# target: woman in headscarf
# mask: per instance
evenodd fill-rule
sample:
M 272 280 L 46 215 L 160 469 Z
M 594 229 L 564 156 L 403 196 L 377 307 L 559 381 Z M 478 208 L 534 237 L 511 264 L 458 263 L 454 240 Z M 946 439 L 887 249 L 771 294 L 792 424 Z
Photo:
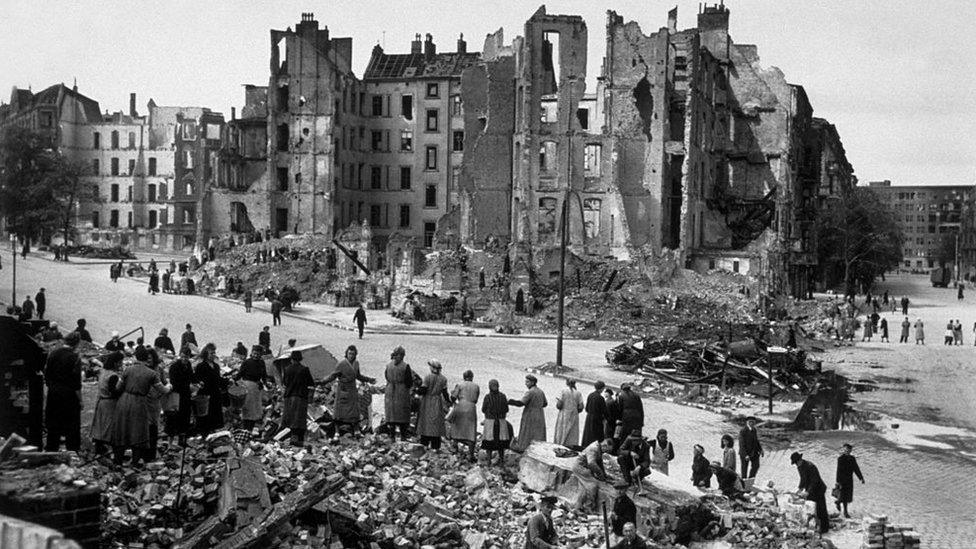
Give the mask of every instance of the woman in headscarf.
M 344 359 L 337 364 L 335 372 L 326 378 L 322 383 L 327 384 L 336 380 L 333 392 L 335 399 L 333 416 L 340 433 L 348 431 L 357 436 L 360 431 L 361 412 L 357 382 L 375 383 L 375 379 L 360 374 L 360 366 L 357 359 L 358 350 L 354 345 L 350 345 L 346 351 Z
M 140 346 L 135 353 L 136 361 L 122 372 L 120 381 L 122 392 L 117 403 L 112 441 L 116 464 L 121 466 L 126 449 L 132 448 L 132 464 L 136 465 L 147 457 L 151 442 L 151 422 L 155 420 L 151 417 L 150 391 L 155 390 L 162 394 L 166 394 L 171 390 L 171 386 L 162 384 L 158 371 L 150 367 L 152 359 L 148 351 Z
M 198 417 L 197 426 L 199 431 L 203 434 L 208 434 L 221 428 L 224 424 L 222 400 L 222 387 L 223 381 L 220 376 L 219 366 L 216 361 L 214 343 L 207 343 L 199 355 L 200 361 L 196 364 L 195 379 L 202 385 L 198 393 L 209 397 L 208 407 L 206 416 Z
M 532 441 L 538 440 L 546 441 L 546 428 L 544 410 L 548 403 L 545 395 L 541 389 L 537 387 L 537 377 L 530 374 L 525 377 L 527 391 L 520 400 L 512 399 L 508 401 L 509 405 L 526 408 L 522 414 L 519 432 L 515 447 L 516 450 L 523 451 L 528 448 Z
M 121 352 L 116 351 L 109 354 L 105 360 L 99 376 L 98 391 L 91 428 L 91 437 L 93 441 L 95 452 L 100 455 L 107 454 L 112 443 L 114 432 L 114 425 L 117 402 L 121 392 L 119 370 L 122 364 L 123 356 Z
M 575 448 L 579 446 L 579 415 L 584 407 L 581 393 L 576 388 L 576 381 L 572 379 L 567 379 L 565 388 L 557 398 L 556 405 L 558 412 L 555 428 L 554 442 L 569 448 Z
M 253 345 L 251 351 L 251 356 L 243 361 L 236 377 L 246 390 L 242 413 L 242 422 L 245 429 L 253 429 L 256 424 L 263 419 L 264 412 L 263 397 L 264 382 L 267 377 L 266 365 L 262 357 L 265 349 L 259 345 Z
M 421 444 L 437 451 L 441 445 L 441 439 L 446 435 L 445 414 L 447 404 L 450 400 L 450 396 L 447 391 L 447 379 L 441 374 L 442 366 L 438 360 L 429 360 L 428 364 L 430 368 L 430 372 L 424 379 L 418 391 L 422 396 L 418 413 L 417 430 Z
M 190 429 L 190 423 L 192 412 L 191 384 L 194 380 L 193 368 L 190 359 L 192 353 L 188 347 L 183 347 L 180 351 L 180 357 L 169 365 L 169 378 L 173 392 L 177 394 L 179 399 L 178 408 L 165 412 L 165 431 L 171 437 L 178 437 L 180 445 L 185 444 L 187 435 Z
M 488 465 L 491 465 L 492 452 L 498 451 L 499 456 L 499 464 L 504 466 L 504 454 L 512 439 L 512 428 L 506 419 L 509 409 L 508 400 L 505 394 L 499 391 L 499 382 L 493 378 L 488 384 L 489 391 L 483 400 L 482 411 L 485 417 L 483 424 L 482 447 L 487 453 Z
M 385 377 L 387 384 L 384 391 L 385 421 L 390 430 L 391 437 L 395 439 L 398 428 L 402 440 L 407 440 L 411 416 L 413 373 L 409 365 L 404 361 L 405 351 L 402 346 L 397 346 L 391 354 L 391 362 L 386 366 Z
M 455 452 L 457 443 L 461 442 L 469 447 L 469 458 L 472 462 L 476 461 L 475 453 L 477 433 L 477 410 L 476 405 L 480 395 L 480 388 L 473 380 L 473 373 L 470 369 L 463 373 L 463 381 L 456 386 L 451 393 L 451 400 L 454 404 L 451 433 L 451 437 L 455 442 Z

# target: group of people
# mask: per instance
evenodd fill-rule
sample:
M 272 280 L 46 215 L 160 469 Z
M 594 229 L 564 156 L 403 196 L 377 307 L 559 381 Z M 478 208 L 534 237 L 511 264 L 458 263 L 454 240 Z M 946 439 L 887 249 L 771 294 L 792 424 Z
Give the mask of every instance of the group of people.
M 17 318 L 19 321 L 24 322 L 36 319 L 43 320 L 46 309 L 46 299 L 45 288 L 40 288 L 33 299 L 28 295 L 20 306 L 12 306 L 8 307 L 8 314 Z

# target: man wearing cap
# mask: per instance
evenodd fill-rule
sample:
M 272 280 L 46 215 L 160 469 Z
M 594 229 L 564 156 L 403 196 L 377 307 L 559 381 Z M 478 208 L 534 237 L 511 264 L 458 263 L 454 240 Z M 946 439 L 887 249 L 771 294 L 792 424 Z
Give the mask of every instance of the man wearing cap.
M 836 470 L 836 483 L 840 490 L 840 496 L 835 503 L 839 511 L 843 506 L 843 511 L 845 518 L 850 518 L 848 511 L 848 504 L 853 500 L 854 476 L 856 475 L 863 485 L 865 481 L 856 459 L 852 454 L 853 446 L 846 442 L 842 447 L 841 454 L 838 458 Z
M 395 439 L 398 428 L 402 440 L 407 440 L 411 414 L 413 375 L 410 365 L 404 361 L 405 357 L 405 351 L 402 346 L 397 346 L 391 354 L 391 361 L 387 364 L 384 374 L 387 383 L 384 393 L 384 419 L 390 430 L 391 437 Z
M 359 339 L 363 339 L 364 328 L 367 322 L 366 314 L 362 304 L 360 304 L 355 313 L 353 319 L 358 331 L 358 335 Z
M 509 406 L 524 407 L 521 419 L 520 427 L 515 446 L 515 450 L 524 451 L 535 440 L 546 441 L 546 427 L 544 409 L 548 404 L 545 394 L 537 385 L 537 377 L 530 374 L 525 376 L 526 392 L 520 400 L 509 399 Z
M 635 522 L 628 522 L 623 527 L 623 538 L 610 549 L 647 549 L 647 544 L 637 533 Z
M 755 417 L 750 416 L 746 418 L 746 425 L 740 430 L 739 437 L 739 451 L 741 467 L 741 475 L 743 479 L 750 478 L 755 478 L 760 466 L 760 457 L 765 455 L 759 439 L 755 425 L 756 421 Z
M 120 336 L 118 331 L 111 331 L 111 340 L 104 345 L 105 350 L 111 352 L 120 351 L 120 352 L 125 350 L 125 344 L 120 340 Z
M 262 398 L 264 383 L 267 375 L 265 362 L 261 357 L 265 350 L 261 345 L 253 345 L 251 351 L 250 357 L 243 361 L 238 372 L 237 378 L 246 390 L 244 403 L 242 409 L 242 422 L 244 428 L 250 430 L 262 419 L 264 410 Z
M 447 379 L 441 374 L 442 368 L 441 362 L 431 359 L 428 363 L 431 372 L 425 376 L 418 392 L 422 395 L 418 412 L 417 429 L 421 444 L 435 450 L 440 448 L 442 439 L 446 434 L 445 416 L 450 397 L 447 388 Z
M 619 447 L 618 463 L 626 481 L 630 483 L 635 483 L 646 476 L 650 475 L 651 460 L 650 455 L 650 443 L 642 436 L 640 429 L 635 429 L 628 436 Z
M 46 307 L 46 297 L 44 288 L 40 288 L 39 292 L 35 296 L 35 300 L 36 310 L 38 318 L 43 320 Z
M 292 441 L 293 445 L 301 447 L 304 443 L 304 439 L 307 426 L 307 411 L 310 394 L 310 389 L 315 383 L 307 366 L 301 363 L 303 357 L 301 351 L 292 351 L 290 355 L 290 362 L 283 373 L 284 398 L 282 426 L 291 429 Z
M 607 477 L 604 465 L 603 456 L 612 449 L 613 441 L 609 439 L 602 441 L 594 441 L 583 449 L 579 457 L 579 464 L 588 469 L 595 478 L 602 481 L 606 481 Z
M 628 495 L 627 490 L 630 485 L 626 482 L 620 482 L 615 485 L 616 493 L 610 517 L 611 527 L 613 534 L 617 536 L 622 536 L 624 527 L 628 523 L 632 523 L 636 524 L 637 518 L 637 511 L 636 506 L 632 499 Z
M 620 420 L 622 424 L 622 437 L 634 431 L 642 429 L 644 424 L 644 413 L 642 400 L 638 394 L 634 391 L 631 383 L 624 383 L 618 396 L 618 401 L 620 409 Z
M 65 445 L 68 451 L 80 451 L 80 414 L 83 404 L 81 390 L 81 360 L 74 350 L 80 339 L 77 333 L 72 332 L 66 337 L 63 346 L 51 352 L 48 356 L 44 371 L 45 383 L 47 390 L 45 425 L 47 432 L 46 451 L 59 451 L 62 437 L 65 439 Z
M 798 489 L 800 493 L 806 500 L 815 502 L 817 519 L 820 533 L 828 532 L 830 526 L 825 497 L 826 491 L 826 486 L 821 477 L 818 468 L 813 464 L 803 459 L 801 453 L 793 452 L 790 457 L 791 464 L 796 466 L 800 478 Z
M 527 527 L 525 549 L 555 549 L 559 547 L 558 542 L 558 537 L 551 516 L 557 500 L 554 496 L 543 496 L 538 505 L 538 513 L 534 515 L 528 520 Z
M 358 350 L 354 345 L 350 345 L 346 351 L 345 358 L 337 364 L 335 372 L 321 382 L 325 384 L 336 381 L 334 392 L 335 396 L 334 415 L 335 422 L 339 428 L 340 432 L 347 431 L 355 435 L 359 435 L 361 414 L 357 382 L 375 383 L 375 379 L 362 375 L 357 358 Z

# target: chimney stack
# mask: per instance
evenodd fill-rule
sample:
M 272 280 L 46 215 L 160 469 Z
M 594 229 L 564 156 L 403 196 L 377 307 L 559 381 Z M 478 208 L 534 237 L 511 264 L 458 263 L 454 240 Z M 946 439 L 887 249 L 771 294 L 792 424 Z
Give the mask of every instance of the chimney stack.
M 466 53 L 466 42 L 463 38 L 463 34 L 462 32 L 459 36 L 457 43 L 457 53 L 463 54 Z
M 422 47 L 421 36 L 418 32 L 411 44 L 411 54 L 418 54 L 422 53 Z
M 236 107 L 232 106 L 231 109 L 231 121 L 236 120 Z
M 432 35 L 428 32 L 425 37 L 424 48 L 424 54 L 427 59 L 433 58 L 436 54 L 436 47 L 433 41 Z
M 129 111 L 129 115 L 133 117 L 137 117 L 136 108 L 136 93 L 130 93 Z

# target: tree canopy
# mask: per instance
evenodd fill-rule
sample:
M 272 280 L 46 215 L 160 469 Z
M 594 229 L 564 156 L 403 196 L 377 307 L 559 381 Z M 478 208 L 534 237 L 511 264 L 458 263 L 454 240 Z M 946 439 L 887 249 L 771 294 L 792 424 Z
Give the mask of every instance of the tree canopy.
M 75 210 L 79 201 L 93 198 L 91 188 L 84 185 L 81 180 L 85 170 L 81 165 L 68 159 L 52 147 L 51 140 L 43 135 L 24 128 L 12 127 L 6 130 L 0 140 L 0 213 L 6 220 L 8 230 L 22 238 L 47 238 L 60 231 L 67 242 L 74 230 Z
M 823 209 L 817 225 L 819 262 L 829 284 L 844 283 L 846 291 L 850 291 L 857 282 L 867 286 L 886 271 L 897 267 L 902 259 L 903 236 L 893 213 L 879 200 L 878 195 L 868 188 L 855 187 Z

